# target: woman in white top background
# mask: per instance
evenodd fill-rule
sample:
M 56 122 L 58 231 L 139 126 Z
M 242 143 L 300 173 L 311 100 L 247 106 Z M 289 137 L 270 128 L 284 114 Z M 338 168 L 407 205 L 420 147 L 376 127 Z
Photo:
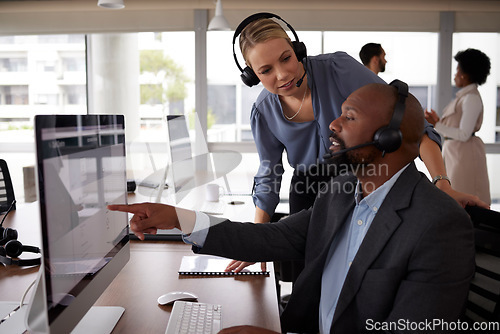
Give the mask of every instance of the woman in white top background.
M 441 119 L 434 110 L 426 111 L 426 118 L 428 122 L 435 125 L 435 129 L 445 138 L 442 151 L 447 174 L 455 190 L 477 195 L 481 200 L 489 204 L 491 203 L 485 150 L 483 141 L 474 134 L 481 128 L 483 117 L 483 105 L 478 86 L 486 82 L 491 66 L 489 57 L 478 49 L 467 49 L 456 54 L 454 58 L 458 63 L 454 80 L 457 87 L 461 89 L 456 93 L 456 97 L 444 108 Z

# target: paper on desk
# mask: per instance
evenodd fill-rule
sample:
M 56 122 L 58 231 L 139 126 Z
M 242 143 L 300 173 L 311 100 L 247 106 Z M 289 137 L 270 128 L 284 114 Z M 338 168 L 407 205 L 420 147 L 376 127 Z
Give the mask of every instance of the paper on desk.
M 232 260 L 227 258 L 207 255 L 198 255 L 196 256 L 183 256 L 181 264 L 178 273 L 181 275 L 193 275 L 216 276 L 252 275 L 269 275 L 269 271 L 262 272 L 260 263 L 256 263 L 243 269 L 240 273 L 230 272 L 225 272 L 225 269 Z

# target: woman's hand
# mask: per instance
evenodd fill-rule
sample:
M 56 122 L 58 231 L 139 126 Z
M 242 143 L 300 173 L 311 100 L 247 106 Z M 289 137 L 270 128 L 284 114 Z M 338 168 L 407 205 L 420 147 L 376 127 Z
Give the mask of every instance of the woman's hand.
M 230 264 L 226 267 L 225 271 L 228 272 L 232 271 L 236 273 L 240 272 L 242 269 L 255 263 L 256 262 L 247 262 L 234 260 L 230 262 Z M 254 222 L 257 223 L 266 223 L 270 221 L 270 216 L 263 210 L 258 207 L 256 207 L 255 217 Z M 261 262 L 261 267 L 262 271 L 266 271 L 267 267 L 265 262 Z
M 228 272 L 232 272 L 230 271 L 237 273 L 244 269 L 246 267 L 255 264 L 255 262 L 246 262 L 242 261 L 232 260 L 226 268 L 225 271 Z M 263 272 L 267 270 L 267 267 L 266 262 L 262 262 L 261 265 L 261 269 Z
M 489 209 L 490 207 L 488 204 L 480 200 L 478 196 L 454 190 L 446 180 L 441 180 L 436 183 L 436 185 L 439 189 L 446 193 L 453 198 L 464 208 L 467 206 L 477 206 Z
M 439 117 L 435 111 L 431 109 L 430 111 L 426 110 L 424 114 L 426 120 L 430 123 L 435 126 L 438 121 L 439 123 L 440 118 Z

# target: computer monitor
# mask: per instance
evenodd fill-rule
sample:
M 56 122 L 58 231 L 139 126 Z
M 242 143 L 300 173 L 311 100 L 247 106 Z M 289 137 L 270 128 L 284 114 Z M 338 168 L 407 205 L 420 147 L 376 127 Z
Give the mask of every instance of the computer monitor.
M 205 153 L 193 154 L 191 148 L 191 140 L 189 135 L 188 126 L 184 115 L 167 115 L 167 126 L 170 165 L 166 174 L 168 179 L 169 189 L 172 188 L 175 199 L 175 204 L 178 204 L 194 189 L 214 181 L 218 178 L 223 177 L 226 182 L 226 192 L 230 193 L 229 185 L 225 175 L 235 168 L 241 161 L 241 153 L 232 151 L 222 151 L 208 152 L 208 146 Z M 159 195 L 164 191 L 160 189 Z M 199 209 L 199 207 L 195 207 L 192 209 Z
M 192 155 L 191 143 L 187 123 L 184 115 L 167 115 L 167 126 L 170 168 L 170 173 L 166 174 L 170 177 L 170 183 L 174 189 L 174 193 L 178 195 L 182 191 L 189 191 L 194 188 L 195 172 L 194 161 Z
M 106 205 L 114 203 L 127 203 L 124 117 L 120 115 L 36 115 L 35 121 L 38 191 L 41 222 L 43 260 L 34 294 L 30 303 L 26 323 L 32 333 L 69 333 L 75 328 L 76 332 L 96 333 L 86 327 L 85 321 L 80 321 L 128 261 L 130 256 L 128 221 L 126 213 L 108 211 Z M 91 308 L 95 315 L 86 317 L 94 329 L 97 322 L 98 331 L 110 332 L 123 312 L 123 308 L 107 308 Z
M 167 189 L 169 185 L 166 181 L 165 172 L 166 174 L 168 163 L 168 144 L 166 140 L 165 141 L 149 142 L 138 141 L 127 144 L 127 155 L 128 167 L 130 170 L 131 176 L 139 187 L 139 193 L 150 197 L 160 185 L 162 183 L 164 189 Z
M 176 162 L 192 158 L 192 154 L 191 143 L 189 132 L 186 119 L 184 115 L 166 115 L 167 123 L 167 127 L 170 151 L 171 161 Z
M 191 141 L 187 124 L 186 119 L 184 115 L 167 115 L 163 124 L 165 131 L 164 141 L 150 142 L 134 142 L 129 144 L 127 148 L 128 149 L 131 171 L 138 186 L 137 192 L 150 198 L 149 201 L 154 202 L 161 202 L 161 197 L 174 194 L 189 182 L 193 177 Z M 174 168 L 177 182 L 174 179 Z M 178 164 L 173 166 L 174 161 Z

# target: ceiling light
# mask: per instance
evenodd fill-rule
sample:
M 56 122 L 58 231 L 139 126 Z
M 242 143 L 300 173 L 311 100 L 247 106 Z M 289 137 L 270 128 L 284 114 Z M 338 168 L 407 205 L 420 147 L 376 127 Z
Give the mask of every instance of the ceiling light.
M 121 9 L 125 7 L 123 0 L 98 0 L 98 6 L 101 7 L 111 9 Z
M 208 26 L 208 30 L 231 30 L 231 29 L 228 22 L 224 16 L 223 13 L 222 5 L 221 0 L 217 0 L 216 5 L 215 15 L 210 22 Z

